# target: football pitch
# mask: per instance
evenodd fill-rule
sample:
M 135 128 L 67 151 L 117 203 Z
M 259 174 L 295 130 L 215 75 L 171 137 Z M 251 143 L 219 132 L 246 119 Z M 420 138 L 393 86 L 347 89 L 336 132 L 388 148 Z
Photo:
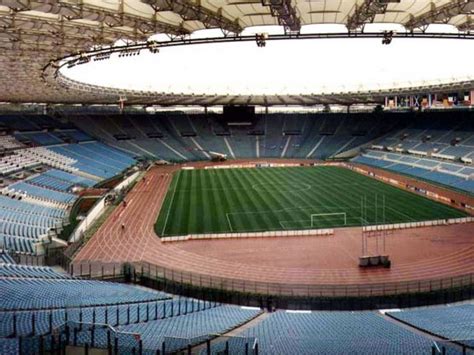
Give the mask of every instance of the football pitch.
M 160 236 L 167 236 L 208 233 L 248 232 L 326 228 L 408 222 L 463 217 L 468 215 L 461 211 L 375 180 L 343 168 L 323 166 L 314 167 L 264 168 L 234 169 L 184 170 L 176 171 L 155 226 L 156 233 Z

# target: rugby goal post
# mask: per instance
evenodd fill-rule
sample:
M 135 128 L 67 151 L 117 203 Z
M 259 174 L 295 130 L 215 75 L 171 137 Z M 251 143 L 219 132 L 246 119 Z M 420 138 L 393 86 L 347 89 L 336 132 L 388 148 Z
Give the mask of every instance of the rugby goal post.
M 347 215 L 345 212 L 341 212 L 339 213 L 326 213 L 312 214 L 310 215 L 311 219 L 311 228 L 313 228 L 315 219 L 325 217 L 341 216 L 343 217 L 344 225 L 347 225 Z

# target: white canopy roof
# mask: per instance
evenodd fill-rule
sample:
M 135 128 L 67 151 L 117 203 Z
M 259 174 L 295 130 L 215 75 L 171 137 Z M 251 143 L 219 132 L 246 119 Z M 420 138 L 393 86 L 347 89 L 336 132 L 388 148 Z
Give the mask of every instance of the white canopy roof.
M 474 31 L 474 0 L 234 0 L 37 0 L 0 0 L 0 71 L 0 101 L 15 102 L 114 102 L 117 98 L 113 95 L 90 94 L 72 89 L 66 90 L 57 83 L 45 82 L 41 76 L 43 67 L 52 59 L 88 49 L 95 45 L 110 45 L 119 40 L 142 41 L 157 33 L 166 33 L 172 35 L 186 35 L 202 29 L 218 28 L 225 32 L 239 33 L 252 26 L 281 25 L 286 31 L 297 32 L 304 26 L 314 24 L 342 24 L 352 31 L 361 31 L 366 23 L 386 23 L 402 25 L 409 30 L 425 30 L 429 24 L 440 23 L 453 25 L 459 31 Z

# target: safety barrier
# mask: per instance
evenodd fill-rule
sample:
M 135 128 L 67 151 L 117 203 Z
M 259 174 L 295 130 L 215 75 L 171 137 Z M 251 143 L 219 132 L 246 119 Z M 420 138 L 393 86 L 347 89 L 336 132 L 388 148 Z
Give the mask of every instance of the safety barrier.
M 173 269 L 145 262 L 117 263 L 103 263 L 96 261 L 84 261 L 73 264 L 69 271 L 73 276 L 97 279 L 112 279 L 120 277 L 136 282 L 146 279 L 154 283 L 144 284 L 153 287 L 159 284 L 159 288 L 168 292 L 182 294 L 189 297 L 205 297 L 201 290 L 211 291 L 228 292 L 230 298 L 235 293 L 283 297 L 318 297 L 327 299 L 332 298 L 356 298 L 365 297 L 364 302 L 371 300 L 366 297 L 393 297 L 389 299 L 395 305 L 399 301 L 392 296 L 407 296 L 410 302 L 414 301 L 413 295 L 424 293 L 426 297 L 431 297 L 435 292 L 454 291 L 452 301 L 470 298 L 474 295 L 474 274 L 468 273 L 462 275 L 449 277 L 379 283 L 333 284 L 298 284 L 258 281 L 222 277 Z M 432 303 L 445 303 L 449 294 L 442 295 Z M 421 298 L 419 306 L 431 301 Z M 466 293 L 455 293 L 459 290 L 467 288 Z M 226 301 L 230 303 L 239 303 L 233 298 Z M 406 303 L 403 307 L 414 306 L 415 303 Z M 183 294 L 183 290 L 190 291 Z M 374 304 L 374 308 L 381 306 Z M 368 307 L 361 304 L 360 307 Z
M 194 240 L 224 239 L 258 238 L 281 237 L 291 237 L 314 236 L 327 236 L 334 235 L 334 229 L 310 229 L 306 230 L 280 231 L 253 232 L 239 233 L 225 233 L 203 234 L 193 234 L 182 236 L 178 236 L 162 237 L 160 241 L 167 242 L 174 242 Z
M 363 226 L 363 232 L 383 231 L 390 230 L 411 229 L 416 228 L 438 226 L 443 226 L 455 224 L 461 224 L 470 223 L 474 222 L 474 217 L 464 217 L 462 218 L 441 219 L 437 220 L 425 221 L 403 223 L 391 224 Z

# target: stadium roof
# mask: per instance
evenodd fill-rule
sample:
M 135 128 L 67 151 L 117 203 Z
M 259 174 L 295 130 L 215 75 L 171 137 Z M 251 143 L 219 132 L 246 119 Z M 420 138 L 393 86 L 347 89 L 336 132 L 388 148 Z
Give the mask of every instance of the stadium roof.
M 298 33 L 304 25 L 319 24 L 343 24 L 350 31 L 362 31 L 366 23 L 386 23 L 403 25 L 409 31 L 425 31 L 429 25 L 434 23 L 449 24 L 463 32 L 474 30 L 474 0 L 253 0 L 66 0 L 62 1 L 46 0 L 0 0 L 0 71 L 0 101 L 9 102 L 84 103 L 115 103 L 121 95 L 126 95 L 128 100 L 135 103 L 158 103 L 171 104 L 180 102 L 205 104 L 226 103 L 224 99 L 194 100 L 191 96 L 184 98 L 146 93 L 146 100 L 143 93 L 109 91 L 104 88 L 94 88 L 77 85 L 66 89 L 56 81 L 43 79 L 43 68 L 53 59 L 86 50 L 98 45 L 111 45 L 120 40 L 145 41 L 154 34 L 165 33 L 174 36 L 186 36 L 198 30 L 212 28 L 221 28 L 226 35 L 239 33 L 248 27 L 268 25 L 282 25 L 287 33 Z M 268 101 L 275 100 L 275 104 L 303 102 L 309 104 L 318 102 L 296 98 L 292 100 L 261 97 L 257 101 L 263 104 L 272 104 Z M 232 98 L 232 103 L 249 102 L 247 98 Z M 349 102 L 353 97 L 336 97 L 336 101 Z

